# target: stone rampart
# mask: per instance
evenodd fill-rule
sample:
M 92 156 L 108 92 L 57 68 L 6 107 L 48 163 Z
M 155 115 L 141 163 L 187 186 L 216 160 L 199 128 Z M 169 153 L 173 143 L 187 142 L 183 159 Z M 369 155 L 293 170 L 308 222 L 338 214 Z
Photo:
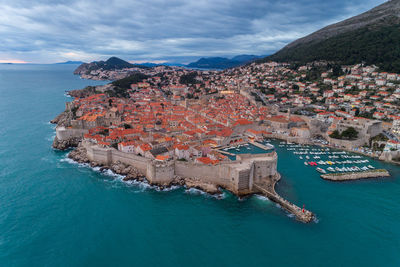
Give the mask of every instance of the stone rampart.
M 88 141 L 83 141 L 82 144 L 87 150 L 88 158 L 92 161 L 98 162 L 108 166 L 113 163 L 120 162 L 128 165 L 132 165 L 144 174 L 146 174 L 147 170 L 147 166 L 152 160 L 133 154 L 129 153 L 125 153 L 112 148 L 105 148 L 95 145 Z
M 181 177 L 200 179 L 205 182 L 213 183 L 232 191 L 235 191 L 234 182 L 235 176 L 233 170 L 230 166 L 231 164 L 208 165 L 185 162 L 175 161 L 175 174 Z
M 268 183 L 277 173 L 276 165 L 277 163 L 277 156 L 275 152 L 263 154 L 241 154 L 238 161 L 228 162 L 224 162 L 214 165 L 206 165 L 199 163 L 175 161 L 174 160 L 163 163 L 155 161 L 136 155 L 119 151 L 112 148 L 107 148 L 101 147 L 84 139 L 81 144 L 86 148 L 88 158 L 92 161 L 108 166 L 114 163 L 120 162 L 134 167 L 146 176 L 149 181 L 154 184 L 166 185 L 171 183 L 176 176 L 183 178 L 189 178 L 223 187 L 239 195 L 249 194 L 252 193 L 254 181 Z
M 147 163 L 147 167 L 146 176 L 150 183 L 154 184 L 167 185 L 171 183 L 174 179 L 175 175 L 175 162 L 173 161 L 169 161 L 164 163 L 151 162 Z
M 85 129 L 66 128 L 64 126 L 60 126 L 56 128 L 56 133 L 57 139 L 61 141 L 68 140 L 74 138 L 83 138 L 84 134 L 85 134 L 89 131 Z
M 351 140 L 343 140 L 331 138 L 328 135 L 327 138 L 326 138 L 329 143 L 330 144 L 336 147 L 340 148 L 344 148 L 350 150 L 351 150 L 354 148 L 359 147 L 365 144 L 365 140 L 363 139 Z

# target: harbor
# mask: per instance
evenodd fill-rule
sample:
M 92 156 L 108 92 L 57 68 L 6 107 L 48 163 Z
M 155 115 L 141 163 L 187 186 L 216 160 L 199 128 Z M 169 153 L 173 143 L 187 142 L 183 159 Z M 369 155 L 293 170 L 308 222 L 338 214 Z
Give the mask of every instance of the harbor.
M 373 166 L 367 157 L 350 153 L 346 151 L 338 151 L 330 148 L 322 147 L 317 147 L 309 145 L 303 145 L 285 142 L 280 142 L 279 147 L 291 153 L 296 156 L 298 160 L 303 161 L 304 166 L 315 167 L 315 171 L 319 172 L 322 178 L 327 177 L 338 177 L 330 180 L 338 180 L 340 176 L 344 180 L 353 180 L 365 178 L 372 178 L 379 177 L 383 172 L 386 176 L 390 176 L 389 171 L 381 172 L 377 171 L 375 166 Z M 361 177 L 359 178 L 351 178 L 347 179 L 344 177 Z
M 315 215 L 310 211 L 300 207 L 286 199 L 282 197 L 275 191 L 275 186 L 280 179 L 280 175 L 276 180 L 273 180 L 273 182 L 268 184 L 256 183 L 253 186 L 253 188 L 260 192 L 259 193 L 275 203 L 284 210 L 291 214 L 299 221 L 305 223 L 310 223 L 315 219 Z M 271 144 L 267 139 L 262 142 L 251 142 L 229 147 L 221 148 L 219 151 L 229 156 L 230 159 L 234 160 L 236 157 L 236 155 L 245 154 L 261 154 L 270 152 L 275 150 L 275 146 Z

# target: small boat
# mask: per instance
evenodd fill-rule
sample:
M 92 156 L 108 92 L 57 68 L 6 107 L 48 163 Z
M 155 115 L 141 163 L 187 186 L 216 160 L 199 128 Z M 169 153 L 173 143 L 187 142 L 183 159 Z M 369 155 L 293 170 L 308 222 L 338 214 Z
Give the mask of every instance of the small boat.
M 317 167 L 316 170 L 321 173 L 326 174 L 326 171 L 324 169 Z
M 335 169 L 331 167 L 328 167 L 327 170 L 331 172 L 335 172 Z
M 308 156 L 306 156 L 306 159 L 310 159 L 310 157 Z
M 304 165 L 308 165 L 308 163 L 306 162 L 304 162 Z
M 299 159 L 303 159 L 302 155 L 301 157 L 300 155 Z
M 370 169 L 373 169 L 376 168 L 371 165 L 366 166 Z

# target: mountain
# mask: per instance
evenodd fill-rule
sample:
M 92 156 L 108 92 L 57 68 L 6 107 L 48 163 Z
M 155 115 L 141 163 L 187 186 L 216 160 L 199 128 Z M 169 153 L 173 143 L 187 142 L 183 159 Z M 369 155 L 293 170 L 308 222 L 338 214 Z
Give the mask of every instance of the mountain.
M 185 64 L 169 62 L 160 63 L 146 62 L 144 63 L 140 63 L 141 66 L 151 67 L 164 66 L 168 66 L 172 67 L 173 66 L 178 67 L 182 67 L 186 66 Z
M 259 56 L 251 55 L 239 55 L 230 59 L 228 58 L 220 57 L 216 57 L 202 58 L 195 62 L 193 62 L 187 65 L 187 67 L 191 68 L 208 69 L 225 69 L 234 67 L 245 64 L 249 62 L 260 58 Z
M 77 64 L 82 64 L 85 62 L 79 61 L 65 61 L 67 62 L 62 62 L 56 63 L 54 64 L 62 65 Z
M 234 57 L 230 60 L 242 62 L 243 63 L 247 63 L 254 60 L 261 58 L 261 56 L 251 55 L 239 55 Z
M 93 70 L 103 69 L 104 70 L 116 70 L 120 69 L 136 67 L 143 68 L 148 68 L 145 66 L 133 64 L 116 57 L 112 57 L 105 61 L 96 61 L 89 63 L 84 63 L 79 66 L 74 72 L 74 74 L 85 74 Z
M 378 66 L 383 70 L 389 71 L 400 72 L 400 7 L 400 0 L 391 0 L 372 9 L 364 13 L 335 24 L 330 25 L 307 36 L 299 39 L 289 44 L 271 56 L 265 58 L 260 62 L 271 61 L 278 61 L 297 62 L 302 63 L 321 60 L 336 62 L 342 64 L 355 64 L 364 62 L 367 64 L 374 64 Z

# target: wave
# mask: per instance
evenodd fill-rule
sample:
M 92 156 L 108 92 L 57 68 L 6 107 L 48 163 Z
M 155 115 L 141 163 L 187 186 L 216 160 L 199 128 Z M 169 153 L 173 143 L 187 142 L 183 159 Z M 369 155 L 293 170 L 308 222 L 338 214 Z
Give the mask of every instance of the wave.
M 210 194 L 206 192 L 196 188 L 188 188 L 190 189 L 186 189 L 184 192 L 188 194 L 198 195 L 202 195 L 208 197 L 210 197 L 218 199 L 223 199 L 227 197 L 227 194 L 224 192 L 223 192 L 219 194 Z
M 256 193 L 255 197 L 260 200 L 265 201 L 271 202 L 269 201 L 271 201 L 268 197 L 260 195 L 257 195 Z
M 44 123 L 43 121 L 43 125 L 47 125 L 48 126 L 52 129 L 55 130 L 57 126 L 58 125 L 53 124 L 49 121 L 45 121 Z
M 91 166 L 87 163 L 80 163 L 68 157 L 68 153 L 64 158 L 60 159 L 60 162 L 65 162 L 70 164 L 77 165 L 79 167 L 89 167 L 94 170 L 94 168 L 90 167 Z
M 47 141 L 53 142 L 53 141 L 56 136 L 56 134 L 55 134 L 51 135 L 51 136 L 46 138 Z
M 82 168 L 89 168 L 94 171 L 103 175 L 111 177 L 116 181 L 121 182 L 126 185 L 135 187 L 141 189 L 139 192 L 142 192 L 146 190 L 154 190 L 160 192 L 167 192 L 177 190 L 182 186 L 174 185 L 167 187 L 162 187 L 155 185 L 149 184 L 147 180 L 142 181 L 136 180 L 131 180 L 125 181 L 123 180 L 126 176 L 118 174 L 114 172 L 110 169 L 104 169 L 100 167 L 93 167 L 89 165 L 91 164 L 85 163 L 80 163 L 68 157 L 68 153 L 64 158 L 60 159 L 60 161 L 75 165 Z M 219 194 L 210 194 L 199 189 L 194 188 L 190 188 L 183 191 L 186 193 L 198 195 L 201 195 L 218 199 L 224 199 L 227 197 L 227 193 L 223 192 Z
M 174 185 L 167 187 L 162 187 L 154 185 L 150 185 L 146 180 L 142 181 L 136 180 L 129 180 L 127 181 L 123 180 L 126 176 L 118 174 L 114 172 L 110 169 L 104 169 L 98 166 L 94 167 L 90 166 L 90 164 L 86 163 L 80 163 L 68 157 L 68 153 L 64 158 L 60 159 L 61 162 L 64 162 L 75 165 L 81 168 L 88 168 L 95 172 L 96 172 L 102 175 L 114 178 L 113 180 L 126 185 L 129 186 L 133 186 L 141 190 L 137 192 L 142 192 L 146 190 L 154 190 L 160 192 L 166 192 L 175 190 L 179 188 L 181 187 L 179 186 Z

